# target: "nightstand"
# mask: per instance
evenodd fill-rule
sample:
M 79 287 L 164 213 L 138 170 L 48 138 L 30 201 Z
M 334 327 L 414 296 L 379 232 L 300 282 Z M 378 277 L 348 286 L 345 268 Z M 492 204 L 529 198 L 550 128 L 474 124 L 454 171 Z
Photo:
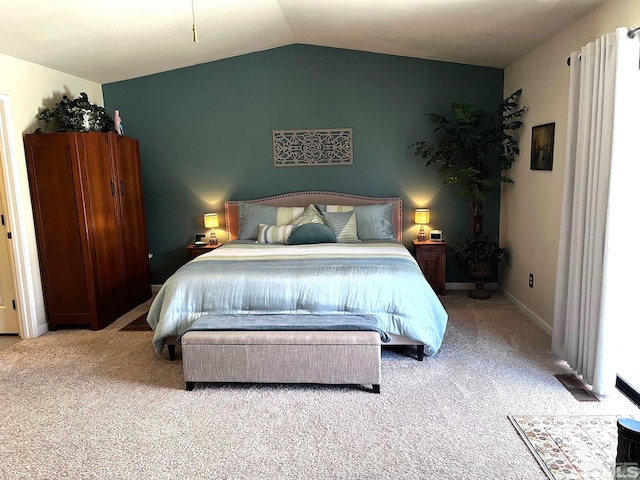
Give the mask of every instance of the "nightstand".
M 187 246 L 189 261 L 203 254 L 213 250 L 221 246 L 223 244 L 219 243 L 217 244 L 206 244 L 201 246 L 192 244 Z
M 434 290 L 442 295 L 446 294 L 445 286 L 446 266 L 446 242 L 424 241 L 413 240 L 413 244 L 417 263 L 420 267 L 425 277 Z

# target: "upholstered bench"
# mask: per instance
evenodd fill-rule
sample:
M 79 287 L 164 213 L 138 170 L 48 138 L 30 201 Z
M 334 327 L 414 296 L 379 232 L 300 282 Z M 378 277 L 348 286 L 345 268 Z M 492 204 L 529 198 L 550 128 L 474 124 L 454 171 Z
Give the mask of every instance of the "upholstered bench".
M 380 393 L 381 373 L 381 342 L 379 333 L 371 331 L 279 331 L 268 330 L 232 331 L 204 330 L 186 332 L 181 339 L 185 385 L 187 390 L 192 390 L 197 382 L 292 383 L 337 384 L 358 384 L 371 385 L 374 393 Z

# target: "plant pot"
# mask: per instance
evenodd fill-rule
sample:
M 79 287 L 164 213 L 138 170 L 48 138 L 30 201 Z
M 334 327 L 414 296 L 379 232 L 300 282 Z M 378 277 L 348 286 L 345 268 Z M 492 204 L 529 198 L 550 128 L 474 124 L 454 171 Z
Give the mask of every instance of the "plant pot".
M 468 294 L 469 297 L 475 299 L 487 299 L 491 298 L 491 293 L 484 289 L 484 282 L 491 277 L 492 271 L 492 267 L 491 262 L 487 261 L 485 262 L 476 262 L 476 263 L 473 269 L 468 269 L 467 271 L 474 281 L 475 285 L 475 289 Z

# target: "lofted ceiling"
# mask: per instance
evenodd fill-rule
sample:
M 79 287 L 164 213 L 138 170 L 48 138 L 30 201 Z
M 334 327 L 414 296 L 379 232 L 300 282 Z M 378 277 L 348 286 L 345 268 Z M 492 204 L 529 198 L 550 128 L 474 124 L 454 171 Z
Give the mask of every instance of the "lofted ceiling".
M 8 55 L 103 84 L 142 76 L 291 44 L 306 44 L 502 68 L 508 65 L 601 4 L 606 0 L 192 0 L 198 35 L 197 45 L 192 40 L 192 1 L 186 0 L 0 0 L 0 52 Z

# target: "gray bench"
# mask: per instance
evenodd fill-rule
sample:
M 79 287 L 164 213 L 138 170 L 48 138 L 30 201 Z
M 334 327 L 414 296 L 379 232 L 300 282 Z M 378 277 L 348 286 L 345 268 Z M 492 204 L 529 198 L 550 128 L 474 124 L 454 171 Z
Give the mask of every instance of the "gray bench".
M 381 373 L 381 342 L 379 333 L 369 331 L 228 331 L 207 330 L 203 331 L 187 331 L 181 339 L 185 385 L 187 390 L 192 390 L 197 382 L 235 383 L 300 383 L 323 384 L 354 384 L 371 385 L 374 393 L 380 393 Z

